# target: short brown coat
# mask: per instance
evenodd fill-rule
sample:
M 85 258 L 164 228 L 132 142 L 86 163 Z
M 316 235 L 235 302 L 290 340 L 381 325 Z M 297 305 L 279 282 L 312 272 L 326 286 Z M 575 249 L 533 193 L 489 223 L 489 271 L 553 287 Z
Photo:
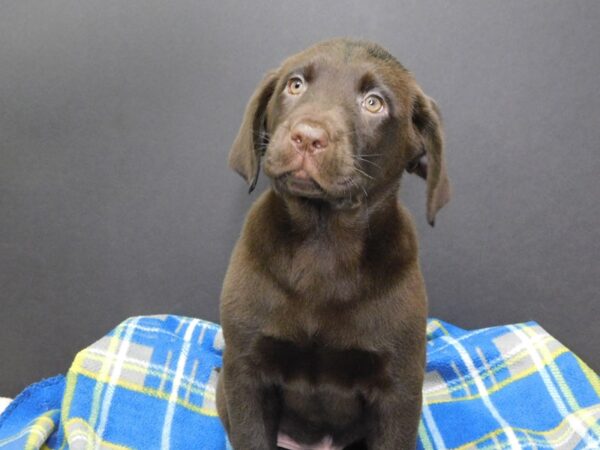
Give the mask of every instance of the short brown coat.
M 221 300 L 221 319 L 226 345 L 217 395 L 218 410 L 235 450 L 275 449 L 278 430 L 305 444 L 316 443 L 328 433 L 338 445 L 390 450 L 414 448 L 421 407 L 421 394 L 425 357 L 426 293 L 419 265 L 415 228 L 407 211 L 396 201 L 401 173 L 412 170 L 428 180 L 428 220 L 433 224 L 435 213 L 448 201 L 450 192 L 444 161 L 441 122 L 436 104 L 421 91 L 410 73 L 380 46 L 360 41 L 336 40 L 323 42 L 287 60 L 278 70 L 269 73 L 257 89 L 246 110 L 242 126 L 230 154 L 230 165 L 254 187 L 265 148 L 265 172 L 274 180 L 272 188 L 263 193 L 250 210 L 226 273 Z M 272 140 L 282 130 L 287 111 L 277 97 L 284 87 L 289 69 L 318 60 L 325 78 L 341 67 L 371 67 L 393 95 L 394 116 L 372 132 L 354 128 L 354 133 L 373 134 L 365 140 L 377 143 L 381 156 L 360 188 L 339 199 L 324 194 L 319 200 L 290 194 L 278 184 L 277 159 Z M 322 160 L 324 171 L 337 172 L 344 156 L 330 154 L 331 161 Z M 327 98 L 312 99 L 326 109 L 325 102 L 352 108 L 343 98 Z M 353 149 L 360 144 L 346 140 L 338 145 Z

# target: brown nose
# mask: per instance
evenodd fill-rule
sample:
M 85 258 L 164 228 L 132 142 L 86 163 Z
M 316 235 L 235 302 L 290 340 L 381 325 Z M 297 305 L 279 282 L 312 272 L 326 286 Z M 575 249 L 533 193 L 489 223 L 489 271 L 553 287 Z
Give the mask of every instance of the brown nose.
M 305 122 L 300 122 L 294 126 L 290 133 L 290 138 L 296 150 L 301 152 L 316 153 L 324 150 L 329 145 L 329 138 L 327 132 L 321 127 L 309 124 Z

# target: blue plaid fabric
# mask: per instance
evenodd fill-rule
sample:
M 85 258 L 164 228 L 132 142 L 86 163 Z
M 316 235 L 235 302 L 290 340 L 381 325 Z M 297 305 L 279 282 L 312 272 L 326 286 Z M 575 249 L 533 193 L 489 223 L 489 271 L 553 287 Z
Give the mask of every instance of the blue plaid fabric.
M 466 331 L 437 320 L 431 320 L 428 325 L 428 357 L 422 419 L 419 431 L 419 448 L 432 449 L 444 448 L 461 449 L 600 449 L 600 378 L 576 356 L 534 322 Z
M 149 316 L 128 319 L 94 344 L 78 353 L 66 377 L 58 376 L 30 386 L 14 400 L 0 417 L 0 449 L 189 449 L 220 450 L 230 449 L 216 412 L 215 390 L 224 342 L 219 326 L 202 320 L 173 316 Z M 571 352 L 534 322 L 467 331 L 438 320 L 428 322 L 428 358 L 422 419 L 419 429 L 418 449 L 600 449 L 600 378 Z

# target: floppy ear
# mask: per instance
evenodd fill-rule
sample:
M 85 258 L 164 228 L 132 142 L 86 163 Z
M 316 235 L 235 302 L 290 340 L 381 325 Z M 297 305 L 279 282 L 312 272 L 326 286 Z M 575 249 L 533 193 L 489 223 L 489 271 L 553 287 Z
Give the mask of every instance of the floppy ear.
M 249 192 L 253 192 L 258 179 L 260 167 L 260 160 L 268 142 L 268 135 L 265 130 L 266 108 L 275 88 L 277 80 L 276 70 L 267 73 L 256 89 L 246 107 L 242 123 L 229 154 L 229 166 L 244 178 L 250 186 Z
M 449 201 L 451 191 L 446 169 L 444 157 L 444 140 L 440 113 L 435 101 L 419 90 L 413 105 L 412 122 L 417 139 L 419 155 L 407 167 L 407 172 L 414 173 L 427 180 L 427 219 L 430 225 L 434 226 L 436 213 Z

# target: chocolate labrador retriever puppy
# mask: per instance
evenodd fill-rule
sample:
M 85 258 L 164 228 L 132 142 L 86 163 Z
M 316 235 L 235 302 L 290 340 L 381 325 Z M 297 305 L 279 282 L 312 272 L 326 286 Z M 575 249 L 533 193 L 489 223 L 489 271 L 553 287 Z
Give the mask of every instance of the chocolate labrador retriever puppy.
M 230 166 L 254 188 L 261 163 L 272 185 L 251 208 L 225 278 L 221 300 L 221 321 L 226 345 L 217 392 L 218 411 L 235 450 L 291 448 L 364 448 L 382 450 L 414 449 L 421 408 L 425 356 L 426 294 L 418 260 L 415 228 L 407 211 L 398 203 L 397 194 L 403 171 L 414 172 L 427 179 L 427 217 L 432 226 L 436 212 L 449 200 L 449 186 L 444 163 L 442 131 L 439 112 L 433 100 L 426 96 L 406 69 L 382 47 L 367 42 L 340 39 L 322 42 L 286 60 L 279 69 L 268 72 L 251 98 L 229 157 Z

